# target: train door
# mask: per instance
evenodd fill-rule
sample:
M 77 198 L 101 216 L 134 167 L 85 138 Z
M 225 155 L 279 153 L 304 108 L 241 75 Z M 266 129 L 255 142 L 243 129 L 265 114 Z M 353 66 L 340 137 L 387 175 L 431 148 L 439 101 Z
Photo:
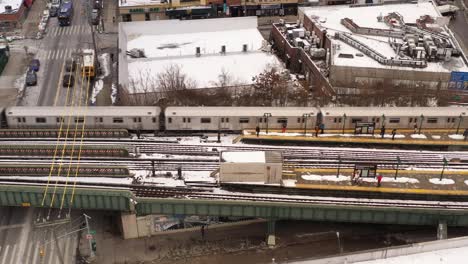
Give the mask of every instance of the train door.
M 228 117 L 220 117 L 220 126 L 221 130 L 232 130 L 231 119 Z
M 182 123 L 181 125 L 182 129 L 187 130 L 185 129 L 189 129 L 193 126 L 191 124 L 192 122 L 192 118 L 190 117 L 182 117 Z

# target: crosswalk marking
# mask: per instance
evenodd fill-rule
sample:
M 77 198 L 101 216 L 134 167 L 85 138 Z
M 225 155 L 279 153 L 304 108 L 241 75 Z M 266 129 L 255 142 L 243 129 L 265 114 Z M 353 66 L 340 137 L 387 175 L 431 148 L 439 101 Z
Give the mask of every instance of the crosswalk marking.
M 36 58 L 42 60 L 50 60 L 63 59 L 67 59 L 72 57 L 73 53 L 78 53 L 80 49 L 59 49 L 55 50 L 41 50 L 36 54 Z
M 39 254 L 40 243 L 38 241 L 37 245 L 34 246 L 33 259 L 32 264 L 36 264 L 37 263 L 37 259 Z
M 0 263 L 3 264 L 7 263 L 6 262 L 6 257 L 7 257 L 10 245 L 8 243 L 5 248 L 4 248 L 2 260 Z
M 18 244 L 15 244 L 13 247 L 12 253 L 10 259 L 10 263 L 14 264 L 19 262 L 16 261 L 17 258 L 18 250 L 18 247 L 19 249 Z
M 48 31 L 50 36 L 55 37 L 63 35 L 72 35 L 87 34 L 91 32 L 90 27 L 87 25 L 71 25 L 73 26 L 63 27 L 58 27 L 60 26 L 55 27 L 51 27 Z

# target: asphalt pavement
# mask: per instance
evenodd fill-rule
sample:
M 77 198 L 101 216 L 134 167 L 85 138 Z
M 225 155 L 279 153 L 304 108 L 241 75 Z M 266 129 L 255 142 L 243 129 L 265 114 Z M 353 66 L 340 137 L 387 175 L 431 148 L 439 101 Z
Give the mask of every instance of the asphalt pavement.
M 76 249 L 78 245 L 78 233 L 68 234 L 79 228 L 79 224 L 68 221 L 63 219 L 57 219 L 57 211 L 53 211 L 48 221 L 43 221 L 44 217 L 48 213 L 48 209 L 21 208 L 9 207 L 0 207 L 0 264 L 16 264 L 20 263 L 35 264 L 43 263 L 52 264 L 70 264 L 75 263 L 76 255 Z
M 462 9 L 456 12 L 456 18 L 452 19 L 449 25 L 450 29 L 454 32 L 463 49 L 465 53 L 468 53 L 468 13 L 467 15 L 468 10 L 462 10 L 464 9 L 461 3 L 461 0 L 456 0 L 456 5 Z M 465 0 L 465 2 L 468 2 L 468 0 Z
M 81 50 L 93 47 L 91 32 L 91 28 L 87 19 L 87 10 L 89 1 L 84 0 L 74 1 L 74 15 L 72 19 L 72 25 L 64 27 L 60 27 L 56 17 L 51 17 L 48 24 L 47 33 L 44 38 L 37 43 L 37 50 L 36 57 L 41 61 L 42 67 L 40 71 L 39 80 L 40 92 L 37 98 L 37 105 L 42 106 L 61 105 L 65 105 L 66 94 L 66 89 L 62 85 L 62 80 L 64 72 L 64 65 L 65 61 Z M 72 89 L 76 96 L 79 96 L 79 89 Z M 75 81 L 81 82 L 80 76 L 75 76 Z M 79 88 L 79 85 L 74 86 Z

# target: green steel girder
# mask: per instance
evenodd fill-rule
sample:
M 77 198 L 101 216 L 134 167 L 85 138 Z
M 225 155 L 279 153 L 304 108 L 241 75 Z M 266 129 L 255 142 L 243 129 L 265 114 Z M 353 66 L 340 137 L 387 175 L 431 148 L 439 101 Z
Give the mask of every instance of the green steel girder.
M 92 188 L 76 188 L 73 203 L 70 203 L 72 192 L 72 186 L 69 186 L 66 191 L 65 198 L 63 204 L 63 208 L 83 209 L 113 210 L 120 211 L 133 211 L 134 207 L 131 201 L 133 196 L 131 192 L 127 190 L 94 189 Z M 44 195 L 45 187 L 35 186 L 0 185 L 0 206 L 23 206 L 60 208 L 64 192 L 64 187 L 59 187 L 55 188 L 51 183 L 47 191 L 46 197 L 42 205 Z M 51 207 L 51 203 L 54 191 L 56 194 Z
M 426 209 L 410 208 L 380 207 L 355 206 L 304 204 L 255 202 L 233 201 L 184 200 L 170 199 L 143 198 L 137 198 L 136 212 L 141 215 L 153 214 L 184 215 L 206 215 L 221 216 L 250 217 L 274 219 L 280 219 L 326 221 L 365 223 L 394 224 L 423 225 L 434 225 L 438 224 L 440 220 L 446 221 L 449 226 L 468 226 L 468 211 Z

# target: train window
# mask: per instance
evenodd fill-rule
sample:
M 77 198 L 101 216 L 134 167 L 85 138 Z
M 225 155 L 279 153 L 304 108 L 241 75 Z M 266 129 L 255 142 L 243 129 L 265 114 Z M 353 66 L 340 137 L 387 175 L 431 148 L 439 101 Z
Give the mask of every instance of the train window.
M 168 123 L 172 123 L 172 118 L 170 117 L 168 117 Z
M 75 117 L 74 120 L 75 123 L 83 123 L 84 121 L 84 117 L 77 117 L 79 118 Z
M 352 118 L 352 123 L 362 122 L 362 118 Z
M 427 121 L 427 123 L 437 123 L 438 122 L 438 118 L 428 118 Z
M 23 118 L 19 117 L 17 119 L 18 124 L 19 123 L 21 123 Z
M 186 118 L 184 116 L 183 120 L 183 123 L 186 123 Z
M 414 118 L 414 123 L 417 123 L 418 118 Z
M 191 118 L 185 118 L 184 116 L 183 121 L 183 123 L 190 123 L 191 122 Z
M 277 120 L 277 124 L 278 123 L 286 124 L 288 121 L 288 119 L 286 118 L 278 118 Z
M 334 118 L 334 123 L 337 123 L 337 118 Z
M 261 123 L 264 123 L 264 121 L 265 123 L 264 118 L 261 117 L 257 119 L 260 120 L 257 122 Z
M 95 120 L 96 123 L 103 123 L 103 117 L 96 117 Z
M 46 123 L 46 118 L 41 117 L 37 117 L 39 118 L 36 118 L 36 123 Z
M 156 123 L 156 117 L 152 117 L 152 122 L 155 123 Z
M 389 121 L 389 123 L 400 123 L 400 118 L 390 118 Z
M 141 117 L 134 117 L 133 119 L 134 123 L 141 123 Z
M 221 123 L 229 123 L 229 118 L 223 118 L 225 117 L 221 118 Z
M 191 118 L 187 118 L 187 122 L 190 123 L 191 123 Z
M 413 118 L 409 118 L 409 123 L 412 123 L 413 122 Z
M 119 117 L 115 117 L 114 119 L 113 117 L 113 123 L 123 123 L 123 118 Z
M 201 118 L 201 123 L 211 123 L 211 118 Z
M 240 118 L 239 121 L 239 123 L 249 123 L 249 118 Z
M 455 122 L 455 118 L 448 118 L 447 121 L 449 123 L 454 123 Z

